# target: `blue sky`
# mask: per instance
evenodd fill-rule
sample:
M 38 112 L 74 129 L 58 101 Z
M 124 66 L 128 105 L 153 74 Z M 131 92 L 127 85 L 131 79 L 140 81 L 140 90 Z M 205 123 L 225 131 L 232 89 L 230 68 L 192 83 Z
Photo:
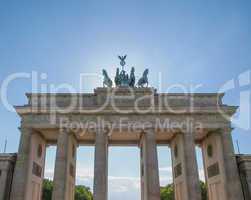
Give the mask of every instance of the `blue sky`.
M 150 84 L 163 92 L 172 84 L 182 84 L 188 86 L 202 84 L 197 92 L 217 92 L 227 82 L 233 79 L 236 86 L 231 90 L 227 91 L 224 102 L 231 105 L 241 105 L 244 111 L 233 132 L 234 141 L 239 139 L 241 153 L 251 153 L 250 143 L 251 139 L 250 124 L 250 84 L 251 56 L 251 2 L 247 0 L 216 0 L 206 1 L 192 0 L 188 1 L 182 0 L 162 0 L 158 1 L 142 0 L 129 0 L 125 1 L 115 0 L 99 0 L 51 1 L 47 0 L 39 1 L 26 0 L 22 1 L 1 1 L 0 2 L 0 80 L 1 86 L 10 74 L 20 72 L 30 73 L 34 71 L 47 74 L 48 78 L 39 82 L 45 84 L 57 84 L 70 83 L 79 90 L 79 73 L 101 73 L 102 68 L 106 68 L 113 75 L 119 63 L 116 55 L 128 54 L 127 65 L 136 67 L 136 75 L 140 75 L 145 68 L 150 68 Z M 125 199 L 139 199 L 139 191 L 136 185 L 131 189 L 132 183 L 136 183 L 139 177 L 138 160 L 138 152 L 136 148 L 111 148 L 110 153 L 110 191 L 110 200 L 121 199 L 116 196 L 122 192 Z M 5 109 L 1 98 L 0 115 L 2 121 L 0 129 L 0 150 L 2 151 L 5 138 L 8 139 L 7 152 L 17 152 L 20 133 L 17 128 L 20 123 L 19 117 L 14 113 Z M 12 82 L 8 89 L 8 101 L 14 105 L 22 105 L 26 103 L 25 92 L 31 91 L 31 81 L 27 79 L 20 79 Z M 93 148 L 84 147 L 79 149 L 78 156 L 79 174 L 85 176 L 82 181 L 91 185 L 92 177 L 86 178 L 87 175 L 92 173 L 91 169 L 93 164 Z M 163 147 L 159 149 L 161 177 L 166 180 L 170 177 L 170 154 L 168 148 Z M 83 91 L 90 92 L 102 83 L 94 79 L 83 82 Z M 53 156 L 55 149 L 51 148 L 48 152 L 47 167 L 48 175 L 53 166 Z M 238 86 L 238 79 L 240 74 L 244 74 L 249 81 L 249 84 Z M 244 99 L 239 97 L 242 92 L 248 92 Z M 162 81 L 160 88 L 158 74 L 161 73 Z M 32 92 L 40 92 L 39 88 Z M 121 182 L 123 187 L 117 187 Z M 174 88 L 173 92 L 180 91 Z

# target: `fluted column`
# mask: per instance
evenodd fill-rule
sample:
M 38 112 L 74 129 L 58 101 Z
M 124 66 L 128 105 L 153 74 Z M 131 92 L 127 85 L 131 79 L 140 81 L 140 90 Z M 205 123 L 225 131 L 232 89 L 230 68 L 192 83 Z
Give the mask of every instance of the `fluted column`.
M 193 133 L 188 131 L 189 132 L 181 133 L 177 134 L 175 138 L 172 140 L 171 144 L 173 175 L 175 191 L 175 200 L 201 200 L 201 194 L 199 184 L 199 177 L 196 157 L 195 148 L 194 137 Z
M 31 146 L 31 142 L 32 130 L 27 128 L 22 128 L 20 129 L 21 133 L 20 142 L 19 147 L 16 164 L 14 172 L 12 187 L 11 198 L 11 200 L 25 200 L 26 188 L 26 184 L 28 179 L 29 167 L 29 163 Z
M 38 133 L 34 131 L 30 128 L 23 127 L 19 130 L 21 131 L 21 136 L 19 148 L 14 173 L 11 194 L 11 200 L 29 200 L 31 199 L 40 200 L 42 196 L 42 186 L 43 180 L 45 159 L 46 147 L 46 143 L 43 137 Z
M 94 176 L 94 200 L 107 200 L 108 196 L 108 135 L 102 129 L 98 129 L 96 133 L 95 144 L 95 157 Z
M 76 152 L 77 142 L 74 135 L 65 131 L 61 131 L 58 136 L 57 148 L 56 157 L 55 167 L 54 178 L 54 186 L 52 198 L 54 200 L 74 200 L 75 185 L 76 167 Z
M 144 200 L 160 200 L 160 189 L 159 176 L 158 161 L 157 148 L 155 136 L 155 133 L 153 129 L 149 129 L 151 130 L 148 130 L 144 133 L 142 135 L 140 147 L 141 147 L 141 191 L 142 189 L 141 195 L 141 199 Z
M 9 199 L 9 190 L 10 180 L 9 180 L 11 176 L 9 174 L 13 172 L 9 169 L 11 169 L 12 165 L 10 161 L 6 159 L 7 160 L 1 160 L 1 157 L 0 160 L 0 168 L 1 166 L 0 173 L 0 200 L 4 200 Z
M 227 176 L 226 175 L 227 186 L 228 186 L 227 190 L 228 200 L 234 200 L 239 199 L 237 200 L 242 200 L 244 199 L 243 194 L 241 187 L 240 178 L 238 171 L 236 158 L 233 145 L 231 133 L 232 128 L 226 128 L 221 130 L 221 135 L 223 151 L 223 155 L 225 164 L 224 164 Z
M 209 200 L 215 200 L 219 199 L 224 200 L 243 200 L 243 192 L 241 187 L 240 178 L 238 171 L 236 158 L 232 141 L 231 132 L 231 128 L 223 128 L 223 129 L 210 133 L 203 141 L 201 146 L 202 146 L 203 157 L 205 165 L 205 172 L 207 180 L 207 184 L 209 189 Z

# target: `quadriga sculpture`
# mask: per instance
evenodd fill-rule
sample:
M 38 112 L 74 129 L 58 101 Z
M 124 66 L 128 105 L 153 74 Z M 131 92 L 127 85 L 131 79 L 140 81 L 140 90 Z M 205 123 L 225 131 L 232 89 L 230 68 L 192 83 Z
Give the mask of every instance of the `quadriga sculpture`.
M 117 68 L 116 73 L 116 77 L 115 75 L 114 82 L 116 87 L 130 87 L 134 88 L 135 86 L 136 81 L 135 74 L 135 68 L 133 67 L 131 68 L 130 77 L 127 73 L 124 68 L 124 67 L 126 64 L 125 60 L 127 56 L 126 55 L 124 56 L 118 56 L 118 57 L 120 60 L 120 64 L 122 67 L 122 68 L 121 72 L 119 68 Z M 146 69 L 143 74 L 143 75 L 139 80 L 137 84 L 137 87 L 148 87 L 148 75 L 149 71 L 150 70 Z M 112 81 L 109 77 L 107 72 L 104 68 L 103 70 L 103 74 L 104 78 L 103 83 L 103 87 L 105 87 L 105 86 L 110 88 L 113 86 L 113 82 Z

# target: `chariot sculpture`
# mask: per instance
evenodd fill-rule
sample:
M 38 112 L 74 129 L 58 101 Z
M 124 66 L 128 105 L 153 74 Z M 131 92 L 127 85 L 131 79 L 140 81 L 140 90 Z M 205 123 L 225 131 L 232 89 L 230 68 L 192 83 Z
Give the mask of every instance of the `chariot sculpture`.
M 137 85 L 135 85 L 136 81 L 135 72 L 135 68 L 133 67 L 132 66 L 130 74 L 129 76 L 125 70 L 124 71 L 124 67 L 126 64 L 125 60 L 127 56 L 127 55 L 123 56 L 118 56 L 118 57 L 120 60 L 120 64 L 122 67 L 122 68 L 121 72 L 119 68 L 117 68 L 116 73 L 116 77 L 115 75 L 114 82 L 116 87 L 136 87 L 136 86 L 141 88 L 144 87 L 148 87 L 148 77 L 149 69 L 146 69 L 144 72 L 142 77 L 138 80 Z M 103 78 L 104 76 L 103 83 L 103 87 L 107 87 L 111 88 L 113 85 L 113 83 L 106 70 L 104 68 L 103 71 Z

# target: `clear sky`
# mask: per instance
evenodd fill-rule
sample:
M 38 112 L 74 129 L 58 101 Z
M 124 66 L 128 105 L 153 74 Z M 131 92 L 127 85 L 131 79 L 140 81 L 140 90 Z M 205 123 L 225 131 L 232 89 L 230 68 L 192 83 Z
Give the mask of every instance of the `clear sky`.
M 218 92 L 222 86 L 230 80 L 234 80 L 235 87 L 225 93 L 224 102 L 231 105 L 241 105 L 242 113 L 236 115 L 233 134 L 234 141 L 238 139 L 241 153 L 251 153 L 250 143 L 251 139 L 250 124 L 250 101 L 251 39 L 251 0 L 213 0 L 209 1 L 193 0 L 154 0 L 129 0 L 125 1 L 117 0 L 77 0 L 73 1 L 57 0 L 52 1 L 48 0 L 39 1 L 29 0 L 20 1 L 10 0 L 0 0 L 0 80 L 1 86 L 9 75 L 20 72 L 27 73 L 34 71 L 47 74 L 47 79 L 38 83 L 57 85 L 67 83 L 79 90 L 79 79 L 80 73 L 101 73 L 102 68 L 106 68 L 110 74 L 115 74 L 115 69 L 119 63 L 117 55 L 128 54 L 128 66 L 135 66 L 138 77 L 146 67 L 150 69 L 150 84 L 163 93 L 172 84 L 183 84 L 188 88 L 192 85 L 202 85 L 196 92 Z M 110 200 L 125 199 L 132 199 L 139 200 L 138 180 L 139 176 L 139 157 L 137 148 L 111 148 L 109 162 L 109 194 Z M 1 98 L 0 111 L 1 122 L 0 133 L 0 150 L 2 151 L 6 137 L 8 141 L 7 152 L 17 152 L 20 133 L 17 128 L 20 124 L 20 119 L 16 114 L 6 109 Z M 93 170 L 93 148 L 84 147 L 79 149 L 78 156 L 78 183 L 83 183 L 91 186 Z M 32 91 L 30 79 L 19 79 L 10 83 L 8 90 L 8 101 L 14 105 L 22 105 L 26 103 L 25 92 Z M 160 164 L 160 171 L 163 185 L 169 182 L 171 177 L 170 166 L 170 153 L 168 149 L 162 146 L 159 150 Z M 48 177 L 52 177 L 55 148 L 49 148 L 46 168 Z M 92 92 L 93 88 L 101 85 L 101 81 L 95 79 L 86 81 L 82 84 L 84 92 Z M 159 85 L 159 73 L 161 73 L 162 81 Z M 32 92 L 41 92 L 39 88 Z M 173 92 L 180 91 L 174 88 Z

